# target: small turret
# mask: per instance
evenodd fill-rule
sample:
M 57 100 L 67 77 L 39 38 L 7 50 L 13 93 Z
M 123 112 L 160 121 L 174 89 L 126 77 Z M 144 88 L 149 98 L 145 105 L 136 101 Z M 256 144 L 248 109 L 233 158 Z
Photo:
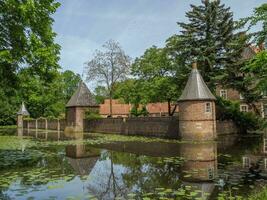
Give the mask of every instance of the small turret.
M 197 68 L 197 64 L 193 62 L 192 70 L 184 90 L 178 101 L 179 105 L 179 129 L 181 136 L 182 140 L 212 140 L 216 138 L 216 128 L 215 105 L 215 101 L 216 99 L 207 86 Z
M 26 108 L 25 104 L 24 103 L 23 101 L 21 105 L 21 106 L 18 112 L 17 113 L 17 128 L 23 128 L 23 118 L 24 116 L 28 116 L 30 115 L 27 109 Z

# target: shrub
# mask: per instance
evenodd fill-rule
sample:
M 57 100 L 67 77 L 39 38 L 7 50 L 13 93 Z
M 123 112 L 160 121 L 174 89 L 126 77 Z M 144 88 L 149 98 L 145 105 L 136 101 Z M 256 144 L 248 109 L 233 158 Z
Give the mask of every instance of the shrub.
M 259 116 L 251 112 L 241 112 L 240 109 L 240 104 L 237 102 L 221 99 L 223 98 L 217 97 L 216 108 L 216 118 L 219 120 L 230 120 L 234 121 L 234 122 L 241 131 L 241 133 L 247 133 L 247 131 L 250 131 L 261 130 L 265 128 L 267 124 L 265 120 L 264 120 Z

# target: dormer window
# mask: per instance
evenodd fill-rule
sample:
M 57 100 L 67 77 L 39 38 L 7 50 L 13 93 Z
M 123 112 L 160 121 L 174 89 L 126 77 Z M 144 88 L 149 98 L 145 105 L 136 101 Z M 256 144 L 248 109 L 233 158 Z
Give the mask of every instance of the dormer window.
M 220 90 L 220 97 L 224 98 L 222 99 L 227 99 L 227 90 Z
M 212 111 L 211 103 L 210 102 L 206 102 L 208 103 L 205 103 L 205 112 L 207 113 L 211 113 Z

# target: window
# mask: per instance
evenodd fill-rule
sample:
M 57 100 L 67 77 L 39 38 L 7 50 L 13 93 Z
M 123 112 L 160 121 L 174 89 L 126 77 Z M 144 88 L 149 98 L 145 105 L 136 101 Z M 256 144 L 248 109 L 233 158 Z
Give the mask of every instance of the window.
M 243 157 L 243 168 L 249 168 L 250 166 L 250 158 L 248 157 Z
M 243 100 L 244 98 L 242 94 L 240 94 L 240 99 Z
M 211 103 L 209 102 L 207 103 L 205 103 L 205 112 L 207 113 L 211 113 L 212 109 L 211 107 Z
M 248 105 L 240 105 L 240 111 L 243 112 L 248 112 Z
M 220 97 L 225 98 L 223 99 L 227 99 L 227 90 L 220 90 Z
M 214 178 L 214 169 L 212 168 L 208 168 L 207 171 L 208 175 L 208 179 L 211 180 L 215 179 Z

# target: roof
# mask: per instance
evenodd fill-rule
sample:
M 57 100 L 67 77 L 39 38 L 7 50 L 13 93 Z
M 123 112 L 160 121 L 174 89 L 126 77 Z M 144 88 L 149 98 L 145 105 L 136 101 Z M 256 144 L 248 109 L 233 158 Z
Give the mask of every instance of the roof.
M 97 157 L 81 158 L 76 159 L 68 157 L 67 158 L 68 161 L 74 170 L 77 175 L 83 175 L 81 176 L 88 175 L 89 175 L 92 170 L 94 167 L 98 159 L 98 155 Z
M 243 50 L 242 55 L 242 57 L 246 60 L 250 59 L 256 55 L 256 53 L 260 52 L 259 51 L 256 47 L 252 46 L 248 46 L 250 47 L 247 47 Z
M 23 101 L 22 104 L 18 112 L 17 111 L 17 115 L 21 115 L 28 116 L 30 115 L 27 109 L 26 108 L 25 104 L 24 103 Z
M 86 107 L 93 106 L 97 106 L 97 104 L 94 96 L 90 91 L 83 81 L 81 81 L 77 89 L 71 98 L 68 102 L 66 106 L 67 107 L 75 107 L 79 106 Z
M 192 70 L 186 85 L 178 101 L 197 100 L 216 100 L 215 96 L 213 95 L 205 83 L 201 75 L 196 67 L 196 65 Z

